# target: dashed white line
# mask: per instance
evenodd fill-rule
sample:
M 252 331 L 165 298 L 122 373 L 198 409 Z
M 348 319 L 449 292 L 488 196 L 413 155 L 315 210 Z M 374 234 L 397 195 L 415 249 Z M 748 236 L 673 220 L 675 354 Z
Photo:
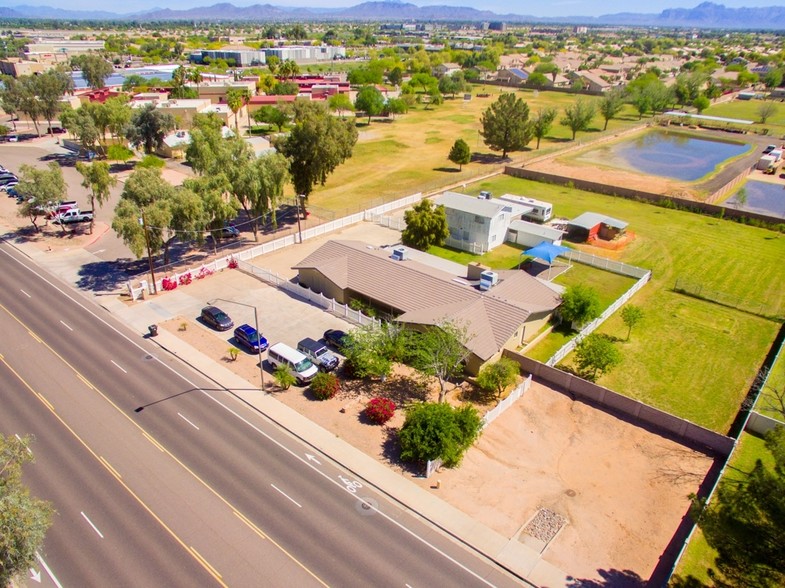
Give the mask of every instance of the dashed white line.
M 20 289 L 20 293 L 21 292 L 26 296 L 29 298 L 31 298 L 31 295 L 29 294 L 25 291 Z
M 60 320 L 61 325 L 62 324 L 71 331 L 73 331 L 73 327 L 72 329 L 68 324 L 67 325 L 64 321 Z
M 196 429 L 199 430 L 199 427 L 192 422 L 187 418 L 185 416 L 178 412 L 177 414 L 184 420 Z
M 15 434 L 15 437 L 21 442 L 22 442 L 22 438 L 17 434 Z M 28 447 L 26 447 L 27 452 L 32 455 L 32 452 L 30 448 Z
M 84 512 L 80 512 L 83 517 L 90 525 L 97 534 L 103 539 L 104 538 L 103 534 L 100 531 L 87 516 Z
M 36 553 L 36 557 L 41 565 L 49 576 L 53 583 L 59 588 L 63 588 L 61 584 L 55 576 L 49 567 L 37 551 Z
M 271 484 L 272 488 L 273 488 L 297 506 L 301 508 L 303 507 L 296 501 L 289 496 L 273 484 Z
M 111 360 L 112 365 L 113 364 L 119 369 L 125 373 L 129 373 L 127 371 L 113 360 Z

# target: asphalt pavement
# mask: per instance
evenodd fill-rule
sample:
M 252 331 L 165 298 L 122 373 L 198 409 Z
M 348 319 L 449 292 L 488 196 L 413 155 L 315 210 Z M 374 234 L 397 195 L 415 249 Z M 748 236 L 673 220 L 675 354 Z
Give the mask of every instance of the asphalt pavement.
M 270 396 L 255 389 L 251 384 L 165 330 L 159 329 L 158 337 L 146 338 L 148 325 L 174 318 L 180 313 L 176 297 L 162 295 L 129 305 L 113 295 L 98 295 L 77 288 L 84 275 L 83 267 L 104 261 L 93 252 L 80 250 L 46 253 L 29 244 L 15 244 L 16 249 L 32 261 L 75 287 L 75 292 L 95 302 L 136 333 L 140 341 L 158 348 L 166 360 L 183 362 L 214 383 L 216 392 L 228 393 L 313 449 L 312 458 L 337 465 L 352 475 L 336 483 L 344 485 L 343 491 L 361 487 L 380 492 L 465 546 L 519 577 L 539 586 L 564 586 L 570 584 L 567 574 L 541 559 L 540 554 L 515 539 L 510 539 L 475 521 L 464 513 L 417 486 Z M 184 421 L 191 423 L 190 429 L 202 430 L 197 421 L 213 432 L 213 443 L 223 438 L 223 446 L 236 445 L 235 451 L 246 459 L 255 455 L 254 443 L 247 434 L 226 430 L 202 408 L 177 405 Z M 306 525 L 322 545 L 345 541 L 342 536 L 318 527 L 320 522 L 304 518 L 293 525 L 290 517 L 282 515 L 275 524 L 275 532 L 286 538 L 288 530 Z M 167 403 L 140 412 L 140 422 L 146 422 L 164 440 L 183 434 L 193 434 L 186 425 L 176 431 L 171 430 L 172 409 L 157 426 L 152 420 L 160 417 Z M 264 497 L 246 493 L 236 495 L 237 501 L 252 508 L 252 501 L 271 500 L 274 494 L 285 494 L 294 502 L 298 502 L 284 488 L 266 489 Z M 139 390 L 134 396 L 127 398 L 125 409 L 143 407 L 159 401 L 162 396 Z M 205 280 L 215 299 L 223 296 L 220 274 Z M 113 375 L 104 368 L 98 367 L 92 377 L 110 388 Z M 351 509 L 369 509 L 375 513 L 374 500 L 369 492 L 367 501 L 361 499 Z M 112 342 L 95 342 L 96 348 L 104 348 Z M 388 569 L 389 577 L 399 579 L 394 569 Z M 345 579 L 340 569 L 332 580 Z M 428 578 L 427 569 L 416 571 Z M 294 545 L 299 539 L 299 535 L 289 539 Z M 336 562 L 336 566 L 345 567 L 344 562 Z M 186 458 L 198 461 L 198 455 Z M 370 567 L 375 562 L 362 562 Z M 354 516 L 347 510 L 345 517 Z M 214 472 L 217 480 L 221 472 Z

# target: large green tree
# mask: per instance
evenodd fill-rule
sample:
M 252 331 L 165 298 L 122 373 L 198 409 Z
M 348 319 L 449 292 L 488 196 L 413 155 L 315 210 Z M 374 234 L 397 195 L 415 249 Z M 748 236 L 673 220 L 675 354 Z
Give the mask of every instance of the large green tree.
M 520 373 L 520 367 L 516 362 L 508 358 L 502 357 L 498 361 L 487 364 L 481 369 L 477 377 L 477 384 L 484 390 L 491 391 L 495 393 L 497 399 L 501 398 L 503 391 L 516 382 Z
M 406 461 L 423 462 L 441 459 L 446 467 L 453 467 L 459 465 L 465 452 L 477 439 L 481 430 L 481 419 L 476 409 L 469 403 L 457 409 L 445 403 L 415 403 L 406 410 L 406 419 L 399 433 L 399 440 L 401 447 L 401 458 Z
M 601 313 L 601 305 L 599 296 L 593 288 L 580 284 L 573 285 L 575 286 L 568 287 L 562 296 L 562 301 L 558 311 L 559 315 L 564 321 L 578 325 L 582 325 L 598 317 Z
M 575 140 L 578 131 L 587 131 L 596 112 L 594 103 L 580 97 L 575 103 L 565 109 L 563 118 L 560 120 L 560 124 L 569 128 L 572 133 L 572 140 Z
M 625 92 L 622 88 L 614 88 L 605 93 L 599 102 L 599 111 L 605 121 L 604 124 L 603 130 L 607 130 L 608 123 L 612 119 L 621 111 L 624 106 Z
M 233 113 L 235 121 L 235 132 L 239 138 L 239 111 L 247 104 L 250 99 L 250 94 L 247 88 L 243 88 L 241 89 L 230 89 L 227 93 L 227 104 Z
M 173 116 L 160 110 L 153 104 L 148 104 L 135 111 L 132 116 L 131 123 L 127 130 L 126 138 L 132 143 L 143 145 L 144 153 L 149 154 L 161 147 L 167 134 L 175 128 L 176 124 Z
M 529 118 L 529 107 L 523 99 L 516 97 L 514 93 L 508 92 L 500 96 L 498 100 L 483 112 L 481 123 L 482 127 L 481 131 L 485 144 L 493 150 L 502 152 L 502 158 L 506 158 L 509 151 L 522 151 L 532 139 L 532 130 Z
M 447 222 L 445 209 L 443 205 L 435 206 L 430 199 L 424 198 L 410 210 L 405 210 L 404 217 L 406 227 L 402 233 L 402 243 L 423 251 L 434 245 L 441 246 L 449 235 L 449 228 Z
M 81 185 L 89 190 L 91 209 L 95 209 L 96 201 L 101 207 L 108 200 L 110 193 L 110 189 L 116 184 L 116 180 L 110 173 L 108 163 L 103 161 L 96 161 L 89 164 L 82 162 L 76 162 L 76 170 L 82 175 L 83 180 Z M 90 233 L 92 234 L 94 227 L 94 216 L 90 221 Z
M 339 119 L 331 115 L 324 105 L 317 103 L 296 104 L 295 113 L 295 123 L 288 136 L 276 142 L 277 149 L 289 159 L 291 177 L 296 192 L 308 198 L 316 184 L 324 185 L 328 176 L 342 163 L 351 156 L 358 136 L 358 132 L 353 122 Z
M 715 586 L 722 588 L 741 586 L 759 588 L 773 588 L 785 585 L 785 469 L 785 427 L 779 426 L 767 433 L 765 439 L 766 447 L 773 458 L 773 464 L 767 467 L 759 458 L 751 472 L 738 472 L 739 476 L 726 476 L 721 482 L 714 500 L 707 505 L 705 500 L 693 496 L 691 514 L 697 523 L 709 545 L 718 552 L 715 562 L 717 571 L 710 574 Z
M 577 346 L 575 350 L 576 363 L 582 376 L 588 380 L 595 381 L 599 375 L 608 373 L 621 362 L 622 358 L 621 354 L 609 337 L 603 334 L 592 333 L 583 339 Z
M 90 88 L 99 89 L 104 87 L 106 78 L 113 72 L 113 68 L 112 64 L 102 57 L 95 54 L 86 54 L 73 57 L 71 60 L 72 65 L 80 69 L 85 80 Z
M 174 187 L 161 177 L 160 170 L 149 168 L 141 168 L 134 171 L 126 181 L 112 220 L 112 228 L 138 259 L 146 253 L 151 259 L 163 250 L 168 237 L 170 225 L 172 221 L 172 213 L 169 207 L 169 200 L 174 196 Z
M 17 187 L 18 192 L 25 195 L 26 199 L 19 211 L 20 216 L 28 216 L 36 231 L 40 230 L 36 223 L 37 217 L 43 214 L 43 210 L 52 207 L 61 201 L 67 193 L 67 185 L 64 179 L 61 168 L 57 162 L 50 162 L 45 169 L 40 169 L 27 164 L 21 165 L 19 171 L 19 183 Z M 65 226 L 61 225 L 62 230 L 65 231 Z
M 63 106 L 62 99 L 66 93 L 72 91 L 74 86 L 72 77 L 67 73 L 59 68 L 55 68 L 40 74 L 34 77 L 35 82 L 34 84 L 40 104 L 40 109 L 41 115 L 48 123 L 48 132 L 52 133 L 52 121 L 56 119 Z
M 439 384 L 439 402 L 444 402 L 446 394 L 445 384 L 447 380 L 457 377 L 463 372 L 463 362 L 470 355 L 466 345 L 468 337 L 466 329 L 450 322 L 443 322 L 428 327 L 420 336 L 415 338 L 410 363 L 420 372 L 428 376 L 436 378 Z
M 279 106 L 266 105 L 253 112 L 252 117 L 255 122 L 269 124 L 276 126 L 279 134 L 290 119 L 290 109 L 286 108 L 284 104 Z M 340 94 L 338 96 L 344 96 L 346 95 Z
M 533 117 L 531 123 L 533 137 L 537 138 L 536 149 L 539 149 L 541 140 L 544 137 L 549 133 L 558 111 L 552 107 L 545 107 L 547 108 L 538 109 L 537 113 Z
M 353 112 L 355 108 L 349 96 L 344 93 L 336 93 L 328 98 L 328 106 L 331 111 L 335 111 L 342 117 L 345 111 Z
M 471 155 L 472 157 L 471 149 L 466 141 L 460 138 L 454 143 L 448 155 L 448 159 L 452 162 L 459 165 L 459 171 L 462 171 L 462 165 L 467 164 L 471 161 Z
M 50 526 L 54 510 L 51 504 L 31 496 L 28 489 L 22 482 L 22 468 L 25 463 L 34 462 L 34 457 L 29 448 L 33 439 L 29 436 L 19 437 L 0 434 L 0 530 L 0 586 L 9 586 L 14 579 L 19 579 L 33 567 L 37 567 L 36 554 L 42 548 L 46 532 Z
M 358 91 L 354 105 L 356 110 L 364 112 L 368 117 L 368 125 L 371 121 L 371 117 L 379 115 L 384 107 L 384 98 L 381 92 L 374 86 L 364 86 Z

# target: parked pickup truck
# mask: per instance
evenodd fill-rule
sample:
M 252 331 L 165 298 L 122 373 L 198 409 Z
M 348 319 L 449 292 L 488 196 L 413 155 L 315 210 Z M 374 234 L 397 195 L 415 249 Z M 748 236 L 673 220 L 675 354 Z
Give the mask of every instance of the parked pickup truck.
M 57 215 L 52 221 L 56 224 L 68 224 L 86 222 L 93 220 L 93 211 L 81 211 L 77 208 L 72 208 Z

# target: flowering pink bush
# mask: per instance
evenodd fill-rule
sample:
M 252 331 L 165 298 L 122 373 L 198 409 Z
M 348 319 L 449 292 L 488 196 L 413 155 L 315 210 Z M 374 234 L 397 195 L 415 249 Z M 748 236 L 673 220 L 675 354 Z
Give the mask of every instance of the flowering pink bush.
M 197 279 L 202 279 L 209 276 L 213 274 L 213 270 L 203 266 L 200 269 L 196 276 Z
M 178 280 L 179 284 L 179 285 L 184 286 L 190 284 L 192 281 L 192 276 L 191 272 L 187 272 L 187 273 L 181 275 Z
M 238 262 L 234 257 L 230 257 L 227 264 L 229 269 L 235 269 L 239 266 Z
M 162 280 L 162 289 L 165 291 L 170 291 L 176 289 L 178 284 L 175 278 L 164 277 Z
M 383 397 L 375 397 L 369 401 L 365 408 L 365 414 L 371 421 L 377 424 L 384 424 L 393 417 L 395 411 L 396 405 L 391 399 Z

